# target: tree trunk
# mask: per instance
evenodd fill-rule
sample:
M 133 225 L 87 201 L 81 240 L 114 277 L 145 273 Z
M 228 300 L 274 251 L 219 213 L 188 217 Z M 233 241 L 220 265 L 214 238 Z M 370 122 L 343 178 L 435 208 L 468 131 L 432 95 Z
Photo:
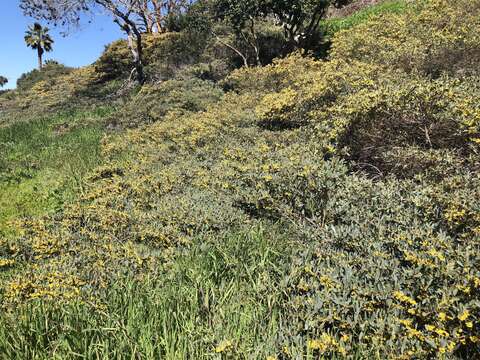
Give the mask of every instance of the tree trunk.
M 39 70 L 42 70 L 43 66 L 43 62 L 42 58 L 43 54 L 43 50 L 39 45 L 37 49 L 38 58 L 38 62 Z
M 145 81 L 142 59 L 143 57 L 143 51 L 141 34 L 135 22 L 130 17 L 130 12 L 124 13 L 112 3 L 112 0 L 105 1 L 95 0 L 95 2 L 111 12 L 115 17 L 114 22 L 118 24 L 122 30 L 126 32 L 128 40 L 128 45 L 133 55 L 135 67 L 137 74 L 137 81 L 143 85 Z
M 259 50 L 258 39 L 255 27 L 255 21 L 252 16 L 252 18 L 249 20 L 251 21 L 250 25 L 250 29 L 253 40 L 251 43 L 251 47 L 252 46 L 254 50 L 255 56 L 256 65 L 259 66 L 261 65 L 260 52 Z
M 161 10 L 162 12 L 161 5 L 158 4 L 157 0 L 152 0 L 152 2 L 154 10 L 154 14 L 155 22 L 157 30 L 158 33 L 162 33 L 164 29 L 161 23 L 162 17 Z
M 142 85 L 145 81 L 145 77 L 144 75 L 142 59 L 143 55 L 143 49 L 141 37 L 140 33 L 134 31 L 130 31 L 128 35 L 128 44 L 133 56 L 134 60 L 135 68 L 137 75 L 137 81 Z
M 243 62 L 245 67 L 249 67 L 248 60 L 247 56 L 245 55 L 239 50 L 233 46 L 225 42 L 217 35 L 213 32 L 212 33 L 216 39 L 219 43 L 225 46 L 233 51 L 242 58 Z
M 142 8 L 139 12 L 139 16 L 140 16 L 144 24 L 146 33 L 152 33 L 153 31 L 153 26 L 152 15 L 148 7 L 148 3 L 146 2 L 145 1 Z

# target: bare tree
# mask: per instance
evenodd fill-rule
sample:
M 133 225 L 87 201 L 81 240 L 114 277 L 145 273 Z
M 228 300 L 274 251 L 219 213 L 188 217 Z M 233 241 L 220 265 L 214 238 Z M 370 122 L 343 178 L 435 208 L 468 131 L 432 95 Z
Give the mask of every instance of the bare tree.
M 145 32 L 150 33 L 162 33 L 171 30 L 169 27 L 171 19 L 185 12 L 194 1 L 195 0 L 139 0 L 138 12 L 139 18 L 141 18 Z

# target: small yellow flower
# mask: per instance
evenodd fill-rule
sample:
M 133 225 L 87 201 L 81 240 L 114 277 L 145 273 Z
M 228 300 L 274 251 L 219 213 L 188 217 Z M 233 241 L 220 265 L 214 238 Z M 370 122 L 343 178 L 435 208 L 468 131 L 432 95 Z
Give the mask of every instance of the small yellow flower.
M 449 333 L 442 329 L 437 329 L 439 328 L 435 329 L 435 332 L 440 336 L 445 337 L 449 337 Z
M 473 328 L 473 323 L 474 322 L 470 321 L 466 323 L 467 328 Z
M 314 350 L 318 350 L 325 351 L 327 347 L 322 341 L 318 340 L 309 340 L 307 344 L 308 349 Z
M 393 297 L 402 302 L 410 304 L 410 305 L 415 306 L 417 305 L 417 302 L 412 298 L 400 291 L 396 291 L 393 293 Z
M 465 310 L 462 314 L 458 315 L 458 319 L 461 321 L 465 321 L 469 316 L 470 314 L 468 310 Z
M 442 320 L 442 322 L 446 321 L 447 317 L 447 316 L 444 312 L 440 312 L 438 315 L 438 316 L 441 322 Z
M 232 347 L 232 342 L 228 340 L 223 340 L 223 341 L 219 343 L 217 347 L 215 348 L 215 352 L 218 353 L 222 353 L 228 350 Z
M 449 352 L 453 352 L 455 350 L 456 344 L 456 343 L 452 341 L 452 342 L 449 343 L 447 347 L 447 348 Z
M 407 320 L 403 319 L 399 320 L 399 322 L 403 325 L 407 327 L 410 327 L 412 324 L 412 320 L 408 319 Z

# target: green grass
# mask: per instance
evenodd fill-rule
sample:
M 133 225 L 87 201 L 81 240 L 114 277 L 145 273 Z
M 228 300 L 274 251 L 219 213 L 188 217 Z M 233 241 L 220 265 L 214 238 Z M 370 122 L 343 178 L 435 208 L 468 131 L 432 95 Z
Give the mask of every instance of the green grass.
M 262 359 L 275 354 L 275 342 L 280 319 L 280 308 L 281 294 L 278 285 L 288 266 L 291 246 L 285 236 L 272 237 L 272 229 L 266 232 L 261 229 L 256 229 L 246 233 L 229 234 L 216 238 L 199 238 L 190 249 L 179 254 L 173 262 L 155 276 L 136 281 L 132 279 L 116 283 L 103 298 L 105 306 L 95 310 L 89 305 L 77 303 L 68 305 L 40 302 L 30 303 L 0 317 L 0 354 L 7 359 L 208 359 L 216 358 Z M 232 345 L 222 354 L 216 354 L 215 349 L 221 341 L 229 341 Z
M 93 111 L 64 113 L 33 120 L 21 121 L 0 128 L 0 235 L 5 235 L 9 233 L 9 221 L 23 217 L 36 216 L 59 210 L 63 203 L 71 199 L 82 190 L 83 178 L 87 172 L 100 162 L 100 141 L 103 132 L 101 119 L 111 111 L 106 108 L 100 108 Z
M 386 14 L 402 13 L 407 7 L 407 3 L 403 0 L 396 0 L 392 1 L 388 1 L 374 6 L 367 7 L 345 18 L 334 18 L 325 20 L 322 26 L 327 38 L 331 38 L 336 33 L 340 31 L 349 29 L 367 21 L 373 17 Z

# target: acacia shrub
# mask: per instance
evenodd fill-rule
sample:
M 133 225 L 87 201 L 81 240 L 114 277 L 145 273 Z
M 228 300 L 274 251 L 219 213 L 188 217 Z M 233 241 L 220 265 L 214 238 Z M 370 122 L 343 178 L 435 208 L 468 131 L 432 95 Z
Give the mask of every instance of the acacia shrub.
M 100 74 L 102 81 L 107 81 L 114 78 L 127 76 L 133 67 L 133 61 L 130 60 L 131 56 L 126 40 L 117 40 L 106 46 L 103 52 L 96 62 L 94 63 L 95 71 Z
M 399 182 L 371 182 L 350 176 L 345 182 L 327 192 L 326 199 L 319 210 L 321 217 L 302 222 L 303 233 L 312 245 L 307 251 L 302 250 L 293 262 L 291 273 L 286 277 L 283 290 L 288 293 L 289 300 L 285 305 L 286 316 L 278 341 L 293 354 L 300 354 L 305 351 L 330 356 L 359 353 L 367 357 L 380 353 L 387 358 L 424 358 L 445 355 L 451 358 L 472 358 L 478 355 L 479 345 L 477 317 L 480 311 L 477 300 L 480 289 L 478 266 L 478 234 L 469 233 L 467 242 L 458 239 L 458 228 L 446 234 L 446 229 L 438 225 L 441 205 L 431 198 L 429 192 L 435 190 L 425 183 Z M 475 190 L 464 188 L 460 191 L 467 196 L 473 196 L 478 190 L 478 179 L 468 182 Z M 473 214 L 466 211 L 460 214 L 452 212 L 454 218 L 460 222 L 463 217 L 471 219 Z M 433 215 L 431 219 L 420 205 L 428 207 Z
M 205 39 L 200 35 L 187 32 L 170 32 L 161 34 L 144 34 L 142 38 L 143 46 L 143 61 L 151 78 L 166 79 L 171 78 L 174 73 L 180 68 L 193 63 L 197 62 L 200 55 L 205 45 Z M 95 70 L 99 75 L 102 81 L 106 81 L 117 78 L 123 78 L 128 77 L 134 65 L 131 56 L 129 48 L 126 40 L 117 40 L 107 46 L 101 56 L 94 64 Z
M 377 64 L 390 68 L 400 69 L 407 72 L 419 72 L 431 77 L 437 77 L 444 73 L 457 76 L 478 74 L 478 64 L 480 53 L 480 41 L 477 35 L 479 24 L 478 13 L 480 5 L 478 1 L 462 0 L 455 2 L 443 0 L 416 2 L 408 6 L 401 13 L 380 15 L 350 30 L 342 31 L 337 34 L 330 56 L 332 58 L 354 59 Z
M 477 77 L 450 78 L 445 75 L 436 79 L 403 73 L 396 70 L 389 71 L 378 65 L 333 59 L 324 63 L 311 60 L 310 71 L 294 73 L 294 66 L 287 61 L 278 62 L 277 66 L 262 70 L 255 84 L 247 83 L 243 86 L 255 88 L 267 87 L 274 90 L 265 94 L 255 109 L 260 125 L 268 128 L 303 127 L 311 129 L 326 153 L 337 153 L 355 162 L 356 166 L 373 169 L 376 173 L 385 174 L 388 169 L 384 168 L 389 161 L 385 156 L 397 147 L 412 147 L 416 149 L 433 150 L 447 149 L 463 152 L 464 156 L 473 155 L 478 147 L 480 127 L 479 91 Z M 262 73 L 271 74 L 266 78 L 273 82 L 276 74 L 288 74 L 282 81 L 269 84 L 262 81 Z M 234 88 L 242 86 L 235 77 L 241 76 L 239 72 L 228 79 Z
M 80 200 L 54 216 L 25 222 L 22 236 L 13 244 L 1 243 L 2 264 L 9 270 L 2 279 L 2 304 L 7 307 L 44 298 L 65 303 L 77 298 L 100 309 L 103 296 L 127 273 L 140 281 L 163 266 L 169 270 L 179 248 L 187 251 L 193 239 L 201 237 L 217 243 L 222 234 L 261 225 L 287 235 L 295 258 L 283 270 L 251 277 L 261 279 L 258 289 L 268 289 L 267 301 L 281 307 L 275 326 L 264 326 L 264 332 L 276 338 L 274 356 L 283 359 L 307 357 L 476 358 L 480 351 L 479 265 L 480 208 L 474 200 L 480 196 L 478 171 L 478 77 L 447 74 L 436 76 L 361 57 L 357 59 L 333 57 L 328 61 L 318 61 L 294 54 L 270 66 L 237 70 L 220 83 L 230 92 L 199 102 L 198 112 L 185 110 L 182 96 L 187 91 L 176 81 L 144 87 L 149 96 L 135 98 L 125 109 L 131 112 L 127 123 L 141 117 L 147 124 L 104 137 L 102 149 L 106 164 L 91 174 Z M 256 349 L 245 350 L 225 341 L 216 355 L 248 358 Z M 424 18 L 409 10 L 398 22 L 399 28 L 384 30 L 391 35 Z M 161 101 L 163 85 L 172 92 L 174 101 L 160 104 L 161 119 L 144 111 Z M 383 175 L 374 177 L 358 169 L 358 158 L 379 166 Z M 208 83 L 193 79 L 193 98 Z M 211 297 L 206 297 L 205 309 L 223 315 L 224 307 L 209 307 Z M 249 299 L 254 303 L 265 300 L 265 291 Z M 262 266 L 269 263 L 268 256 L 261 260 Z M 229 274 L 232 266 L 220 266 Z M 214 349 L 201 351 L 210 357 Z M 420 164 L 409 163 L 418 157 Z
M 240 171 L 229 179 L 229 188 L 241 208 L 253 218 L 268 220 L 295 231 L 297 241 L 302 243 L 288 273 L 280 282 L 280 292 L 287 295 L 278 337 L 279 352 L 287 358 L 310 354 L 341 357 L 353 353 L 369 357 L 381 352 L 385 357 L 424 358 L 447 354 L 453 358 L 471 358 L 478 354 L 480 341 L 476 321 L 480 310 L 477 300 L 480 289 L 480 275 L 477 264 L 480 235 L 480 207 L 467 199 L 477 198 L 480 185 L 479 177 L 465 169 L 458 169 L 462 174 L 445 174 L 441 179 L 418 176 L 413 180 L 384 179 L 374 180 L 350 173 L 349 164 L 335 156 L 328 161 L 321 160 L 322 148 L 304 134 L 302 144 L 275 143 L 252 149 L 229 149 L 228 156 L 231 166 Z

